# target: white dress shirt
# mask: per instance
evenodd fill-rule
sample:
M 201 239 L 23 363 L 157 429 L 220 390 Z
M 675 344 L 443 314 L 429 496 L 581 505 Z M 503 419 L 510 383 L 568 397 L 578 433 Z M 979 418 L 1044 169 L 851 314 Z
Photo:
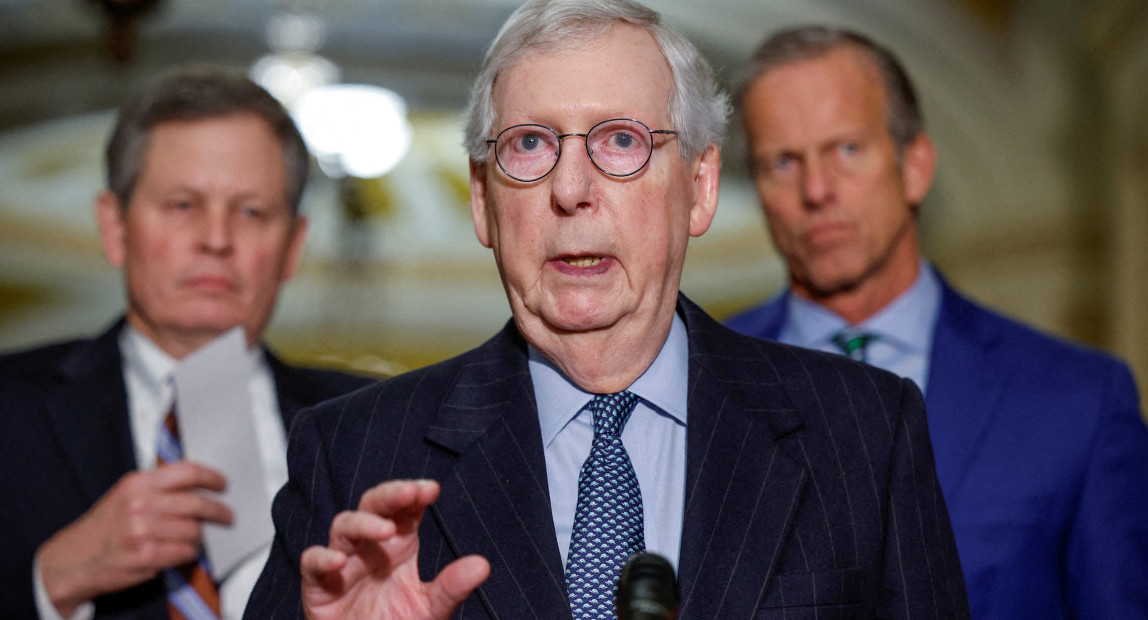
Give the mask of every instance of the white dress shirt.
M 150 470 L 156 467 L 156 448 L 159 432 L 173 401 L 172 374 L 177 362 L 141 333 L 127 325 L 121 333 L 119 339 L 136 463 L 140 470 Z M 248 350 L 252 371 L 249 387 L 258 446 L 268 497 L 272 497 L 287 480 L 286 447 L 286 434 L 279 410 L 274 379 L 262 349 L 257 346 Z M 273 532 L 267 532 L 268 545 L 239 565 L 220 585 L 221 608 L 223 619 L 241 619 L 248 598 L 268 556 Z M 43 587 L 38 553 L 34 566 L 34 581 L 37 610 L 42 620 L 63 620 L 49 600 Z M 90 601 L 80 606 L 67 620 L 88 620 L 94 616 L 94 604 Z

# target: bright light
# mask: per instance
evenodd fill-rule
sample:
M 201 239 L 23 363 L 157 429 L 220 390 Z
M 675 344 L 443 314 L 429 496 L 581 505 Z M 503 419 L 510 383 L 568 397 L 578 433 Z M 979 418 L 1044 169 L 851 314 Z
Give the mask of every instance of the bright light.
M 249 72 L 251 79 L 262 86 L 289 109 L 293 108 L 296 102 L 303 93 L 320 86 L 338 81 L 340 76 L 339 68 L 332 62 L 320 56 L 305 52 L 286 52 L 266 55 L 257 60 Z
M 411 140 L 411 128 L 406 116 L 406 103 L 397 93 L 381 87 L 358 84 L 331 84 L 307 90 L 297 100 L 294 107 L 294 115 L 303 136 L 323 171 L 333 177 L 351 176 L 370 178 L 382 176 L 400 162 L 409 148 Z

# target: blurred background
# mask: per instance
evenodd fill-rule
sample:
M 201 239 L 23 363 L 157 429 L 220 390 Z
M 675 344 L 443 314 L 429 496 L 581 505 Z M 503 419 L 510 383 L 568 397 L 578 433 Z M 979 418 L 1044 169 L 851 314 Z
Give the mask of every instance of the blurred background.
M 285 290 L 267 340 L 289 360 L 390 374 L 424 365 L 476 346 L 510 317 L 490 252 L 476 242 L 468 212 L 467 160 L 461 144 L 461 110 L 484 51 L 516 0 L 0 0 L 0 351 L 98 332 L 123 312 L 120 275 L 103 260 L 90 207 L 103 183 L 101 153 L 117 105 L 161 69 L 194 60 L 248 70 L 288 102 L 322 151 L 303 204 L 313 226 L 300 272 Z M 938 177 L 921 213 L 925 249 L 952 282 L 983 303 L 1049 331 L 1113 351 L 1133 363 L 1142 387 L 1148 385 L 1148 114 L 1148 1 L 1136 0 L 650 0 L 646 2 L 701 47 L 730 87 L 737 83 L 744 60 L 765 36 L 780 27 L 818 23 L 850 26 L 888 45 L 903 58 L 917 84 L 940 157 Z M 746 175 L 735 121 L 726 147 L 721 200 L 714 228 L 691 245 L 682 289 L 719 318 L 758 302 L 783 285 L 784 269 L 772 249 Z

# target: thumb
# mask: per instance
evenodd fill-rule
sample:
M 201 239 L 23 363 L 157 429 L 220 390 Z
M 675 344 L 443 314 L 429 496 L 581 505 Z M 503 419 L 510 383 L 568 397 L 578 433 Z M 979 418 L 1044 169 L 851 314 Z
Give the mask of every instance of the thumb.
M 446 566 L 428 586 L 428 602 L 434 618 L 448 618 L 461 603 L 480 585 L 488 578 L 491 568 L 489 563 L 483 556 L 471 555 L 459 559 Z

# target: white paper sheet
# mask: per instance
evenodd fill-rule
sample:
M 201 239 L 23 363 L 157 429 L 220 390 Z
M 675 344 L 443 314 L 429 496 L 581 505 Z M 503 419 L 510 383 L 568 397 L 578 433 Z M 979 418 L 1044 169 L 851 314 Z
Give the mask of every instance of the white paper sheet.
M 206 553 L 216 580 L 222 580 L 243 560 L 269 542 L 273 535 L 270 507 L 257 440 L 249 385 L 253 370 L 251 359 L 246 350 L 246 341 L 243 328 L 237 327 L 179 361 L 174 373 L 179 425 L 185 457 L 218 470 L 228 479 L 228 487 L 218 498 L 230 507 L 236 517 L 231 527 L 205 523 L 204 530 Z

